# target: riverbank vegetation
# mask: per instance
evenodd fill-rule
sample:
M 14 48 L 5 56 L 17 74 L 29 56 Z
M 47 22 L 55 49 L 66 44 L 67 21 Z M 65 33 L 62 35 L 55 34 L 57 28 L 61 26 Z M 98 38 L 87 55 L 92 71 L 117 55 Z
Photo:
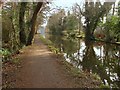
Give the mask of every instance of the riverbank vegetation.
M 65 11 L 64 9 L 59 10 L 55 13 L 53 13 L 50 17 L 48 21 L 48 27 L 51 33 L 54 34 L 63 34 L 68 36 L 69 37 L 84 37 L 88 40 L 101 40 L 107 42 L 115 43 L 120 41 L 120 35 L 119 37 L 120 27 L 120 17 L 119 12 L 120 6 L 119 2 L 116 6 L 114 2 L 106 2 L 103 4 L 102 4 L 99 2 L 93 3 L 95 2 L 89 2 L 91 3 L 86 2 L 83 6 L 85 6 L 86 7 L 81 7 L 82 5 L 77 4 L 77 3 L 73 6 L 71 10 L 66 12 Z

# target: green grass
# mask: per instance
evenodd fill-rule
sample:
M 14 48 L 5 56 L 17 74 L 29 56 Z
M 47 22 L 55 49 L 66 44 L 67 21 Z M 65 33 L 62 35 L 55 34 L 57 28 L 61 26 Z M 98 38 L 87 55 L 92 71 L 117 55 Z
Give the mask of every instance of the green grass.
M 53 43 L 49 40 L 45 38 L 40 35 L 40 39 L 44 44 L 48 46 L 49 50 L 56 54 L 59 54 L 59 49 L 55 47 L 54 47 Z
M 40 40 L 46 45 L 53 45 L 51 41 L 47 39 L 40 35 Z
M 101 89 L 107 88 L 110 88 L 110 86 L 102 84 L 100 86 Z

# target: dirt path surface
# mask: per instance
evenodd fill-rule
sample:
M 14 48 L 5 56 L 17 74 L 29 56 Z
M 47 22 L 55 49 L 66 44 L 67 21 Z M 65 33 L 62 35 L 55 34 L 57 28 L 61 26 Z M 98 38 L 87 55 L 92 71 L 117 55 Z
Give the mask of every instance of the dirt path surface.
M 21 68 L 19 73 L 17 73 L 16 79 L 17 77 L 16 86 L 18 88 L 70 88 L 74 87 L 73 81 L 71 81 L 67 74 L 63 71 L 56 57 L 54 57 L 53 53 L 48 50 L 47 46 L 42 43 L 39 39 L 39 35 L 36 35 L 35 37 L 34 44 L 31 46 L 29 46 L 23 50 L 23 52 L 20 56 L 21 61 L 22 59 L 22 68 Z

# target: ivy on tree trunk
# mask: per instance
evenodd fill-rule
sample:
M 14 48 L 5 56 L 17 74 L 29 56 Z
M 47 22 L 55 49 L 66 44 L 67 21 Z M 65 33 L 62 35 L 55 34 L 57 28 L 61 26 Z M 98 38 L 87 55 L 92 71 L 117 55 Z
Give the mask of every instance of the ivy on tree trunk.
M 19 15 L 19 22 L 20 32 L 19 33 L 20 37 L 20 41 L 21 45 L 26 45 L 26 39 L 25 26 L 25 19 L 24 21 L 25 12 L 27 4 L 27 2 L 21 2 L 21 5 Z

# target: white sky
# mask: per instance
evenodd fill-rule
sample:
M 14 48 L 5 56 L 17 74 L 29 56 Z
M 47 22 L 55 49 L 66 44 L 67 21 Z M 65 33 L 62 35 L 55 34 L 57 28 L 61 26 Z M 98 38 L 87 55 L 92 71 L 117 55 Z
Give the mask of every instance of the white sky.
M 60 6 L 64 8 L 66 7 L 71 7 L 72 5 L 77 2 L 78 4 L 83 3 L 85 0 L 53 0 L 52 2 L 53 2 L 53 5 L 61 7 Z M 107 2 L 114 2 L 117 1 L 117 2 L 120 1 L 120 0 L 106 0 Z M 100 1 L 105 1 L 105 0 L 100 0 Z M 93 1 L 96 1 L 96 0 L 93 0 Z M 92 1 L 92 0 L 91 1 Z
M 78 3 L 79 4 L 83 2 L 83 0 L 53 0 L 52 3 L 51 7 L 53 8 L 60 7 L 65 9 L 66 10 L 71 7 L 74 5 L 72 4 Z
M 53 0 L 53 3 L 57 6 L 67 7 L 71 7 L 73 4 L 77 2 L 78 3 L 83 2 L 83 0 Z

